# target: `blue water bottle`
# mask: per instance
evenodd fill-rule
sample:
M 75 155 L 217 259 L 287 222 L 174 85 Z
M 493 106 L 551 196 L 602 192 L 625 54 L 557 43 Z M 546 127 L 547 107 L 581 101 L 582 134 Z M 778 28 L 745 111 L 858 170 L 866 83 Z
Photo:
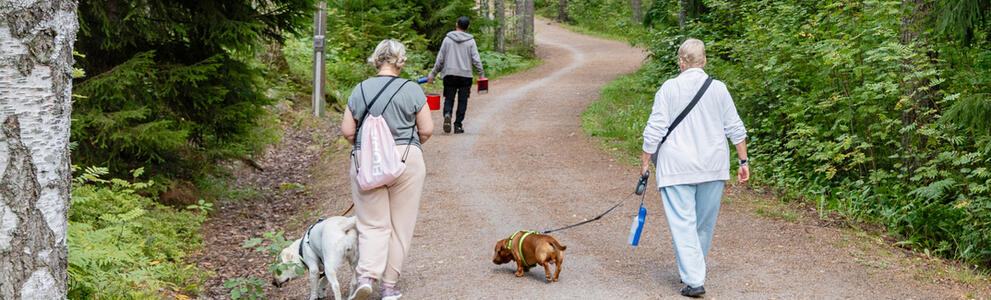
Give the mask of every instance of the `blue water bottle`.
M 643 197 L 642 200 L 637 217 L 633 221 L 628 238 L 628 243 L 633 246 L 638 246 L 641 235 L 645 221 L 647 211 L 643 206 Z
M 423 84 L 427 82 L 428 81 L 428 77 L 421 77 L 423 78 L 419 78 L 417 81 L 418 84 Z

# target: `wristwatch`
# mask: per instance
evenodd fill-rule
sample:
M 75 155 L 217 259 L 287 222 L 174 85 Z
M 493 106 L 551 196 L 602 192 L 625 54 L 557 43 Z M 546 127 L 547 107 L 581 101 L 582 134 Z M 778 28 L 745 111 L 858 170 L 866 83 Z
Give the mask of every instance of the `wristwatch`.
M 746 159 L 738 159 L 738 166 L 743 167 L 741 166 L 746 166 L 748 165 L 750 161 L 749 157 Z

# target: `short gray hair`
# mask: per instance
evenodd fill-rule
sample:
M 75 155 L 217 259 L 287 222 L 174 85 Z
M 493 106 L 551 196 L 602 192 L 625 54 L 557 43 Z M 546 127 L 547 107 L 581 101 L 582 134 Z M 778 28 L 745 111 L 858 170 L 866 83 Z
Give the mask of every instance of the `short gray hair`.
M 703 42 L 697 39 L 689 38 L 682 43 L 678 51 L 678 55 L 679 63 L 683 63 L 689 67 L 702 67 L 705 61 L 705 47 Z
M 383 64 L 388 63 L 398 68 L 402 68 L 407 63 L 406 48 L 402 43 L 398 41 L 390 39 L 387 39 L 380 42 L 376 47 L 372 55 L 366 60 L 376 68 L 381 68 Z

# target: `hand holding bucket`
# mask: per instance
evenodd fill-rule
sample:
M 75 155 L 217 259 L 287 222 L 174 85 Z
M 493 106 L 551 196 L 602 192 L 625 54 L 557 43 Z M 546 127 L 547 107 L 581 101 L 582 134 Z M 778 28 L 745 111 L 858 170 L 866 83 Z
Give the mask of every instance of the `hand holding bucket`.
M 488 86 L 488 79 L 483 77 L 482 78 L 478 78 L 477 83 L 477 92 L 480 94 L 487 94 L 489 89 Z

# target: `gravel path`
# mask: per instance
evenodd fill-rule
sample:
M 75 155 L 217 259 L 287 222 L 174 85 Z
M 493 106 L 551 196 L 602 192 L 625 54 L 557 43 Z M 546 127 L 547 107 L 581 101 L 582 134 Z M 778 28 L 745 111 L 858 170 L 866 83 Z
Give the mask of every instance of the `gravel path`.
M 637 170 L 598 148 L 597 142 L 581 133 L 580 113 L 598 98 L 600 87 L 621 75 L 636 71 L 646 54 L 627 44 L 580 35 L 542 21 L 536 24 L 538 55 L 545 63 L 530 71 L 490 81 L 491 94 L 472 95 L 463 135 L 442 134 L 440 111 L 434 111 L 437 133 L 424 147 L 427 169 L 427 182 L 412 247 L 400 285 L 407 299 L 682 299 L 670 236 L 656 189 L 649 190 L 647 223 L 639 247 L 628 246 L 625 241 L 638 199 L 628 196 L 625 204 L 600 221 L 554 234 L 568 248 L 559 283 L 545 283 L 542 269 L 536 268 L 521 279 L 513 276 L 515 265 L 493 265 L 491 259 L 494 243 L 519 229 L 546 230 L 591 218 L 632 192 Z M 754 213 L 766 196 L 730 184 L 719 217 L 710 256 L 705 299 L 792 299 L 801 298 L 916 299 L 988 297 L 987 283 L 963 284 L 925 274 L 942 271 L 927 260 L 890 245 L 891 241 L 824 226 L 764 217 Z M 345 160 L 338 158 L 324 172 L 336 179 L 313 192 L 327 202 L 320 210 L 334 216 L 348 204 Z M 265 288 L 269 298 L 304 299 L 309 286 L 305 278 L 281 289 Z M 295 239 L 308 225 L 297 222 L 287 226 Z M 255 262 L 246 267 L 261 275 L 266 267 Z M 298 209 L 297 214 L 312 217 L 313 209 Z M 263 230 L 282 229 L 266 225 Z

